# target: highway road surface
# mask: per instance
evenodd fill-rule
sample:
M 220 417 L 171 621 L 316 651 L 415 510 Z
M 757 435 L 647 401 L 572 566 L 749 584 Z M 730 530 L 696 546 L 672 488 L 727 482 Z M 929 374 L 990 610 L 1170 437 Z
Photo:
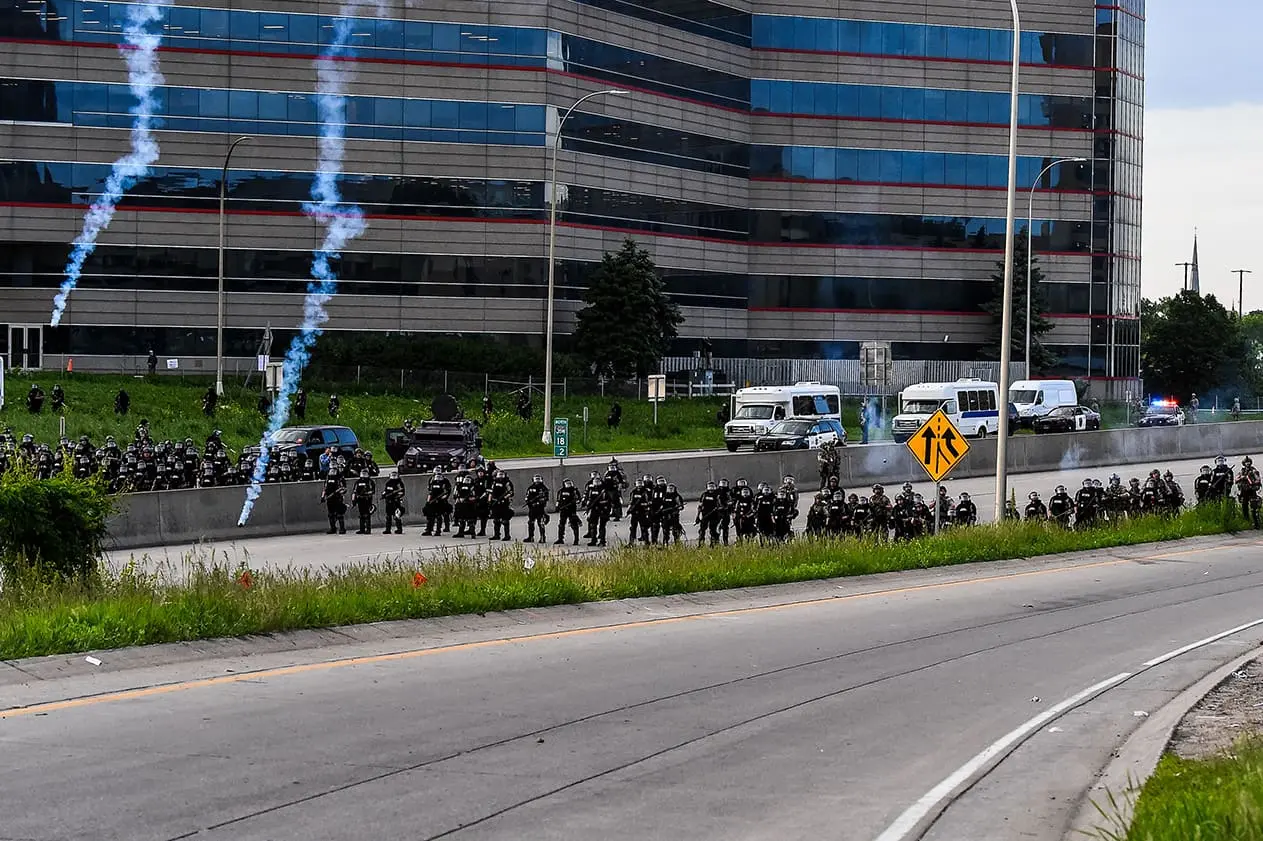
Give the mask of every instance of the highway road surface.
M 339 567 L 391 558 L 422 559 L 458 549 L 470 552 L 508 545 L 481 540 L 457 539 L 448 534 L 438 538 L 421 536 L 422 526 L 409 525 L 401 536 L 376 533 L 370 536 L 317 534 L 249 539 L 207 546 L 182 545 L 145 547 L 111 553 L 109 561 L 117 566 L 133 559 L 147 559 L 151 565 L 162 560 L 179 568 L 187 557 L 209 558 L 211 552 L 235 566 L 238 561 L 247 559 L 254 569 Z M 1058 484 L 1065 484 L 1072 495 L 1085 478 L 1098 478 L 1107 483 L 1110 473 L 1117 472 L 1125 484 L 1132 475 L 1143 480 L 1151 466 L 1136 465 L 1105 468 L 1036 473 L 1010 476 L 1010 487 L 1016 491 L 1020 507 L 1024 508 L 1029 491 L 1038 490 L 1046 502 Z M 991 477 L 945 482 L 952 496 L 968 491 L 979 509 L 980 519 L 990 518 L 994 510 L 994 481 Z M 1156 463 L 1152 466 L 1173 471 L 1190 499 L 1194 478 L 1204 460 Z M 688 505 L 682 519 L 690 540 L 697 537 L 695 504 Z M 610 523 L 609 540 L 622 542 L 628 537 L 628 522 Z M 517 515 L 510 524 L 515 539 L 526 537 L 526 517 Z M 801 515 L 796 526 L 801 529 L 813 495 L 805 492 L 800 498 Z M 914 485 L 930 501 L 935 491 L 929 482 Z M 548 551 L 553 551 L 557 522 L 555 516 L 549 527 Z M 569 534 L 565 551 L 592 554 L 583 540 L 577 550 L 569 546 Z M 409 501 L 411 516 L 415 518 L 423 501 Z M 747 476 L 752 485 L 762 480 L 777 481 L 779 477 Z M 349 531 L 354 532 L 357 524 L 353 512 L 347 512 Z M 890 485 L 886 492 L 892 496 L 899 491 L 899 485 Z M 849 490 L 865 495 L 872 489 L 854 488 Z
M 1100 553 L 733 592 L 396 624 L 257 641 L 104 652 L 95 666 L 79 655 L 0 665 L 0 838 L 117 841 L 319 841 L 323 839 L 506 841 L 689 839 L 693 841 L 905 841 L 927 828 L 935 841 L 1061 840 L 1082 792 L 1147 711 L 1263 639 L 1263 542 L 1254 534 Z

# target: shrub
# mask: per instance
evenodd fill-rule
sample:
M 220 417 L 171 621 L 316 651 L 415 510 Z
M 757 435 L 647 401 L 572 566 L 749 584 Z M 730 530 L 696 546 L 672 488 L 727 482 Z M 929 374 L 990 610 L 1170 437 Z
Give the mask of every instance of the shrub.
M 13 469 L 0 476 L 0 568 L 7 581 L 28 580 L 32 574 L 55 579 L 84 581 L 95 578 L 113 502 L 102 481 L 78 481 L 67 473 L 40 481 L 27 469 Z

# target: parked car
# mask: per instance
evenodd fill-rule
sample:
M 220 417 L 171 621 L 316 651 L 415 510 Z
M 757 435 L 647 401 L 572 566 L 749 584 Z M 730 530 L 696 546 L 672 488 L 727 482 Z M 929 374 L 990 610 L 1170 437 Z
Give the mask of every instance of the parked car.
M 338 453 L 350 458 L 360 446 L 357 436 L 350 428 L 343 426 L 305 426 L 283 428 L 277 432 L 275 439 L 275 449 L 279 451 L 286 450 L 305 456 L 318 455 L 331 447 Z
M 757 438 L 755 442 L 756 451 L 796 449 L 819 449 L 827 440 L 842 444 L 846 444 L 846 433 L 841 423 L 834 419 L 827 418 L 819 420 L 788 420 L 777 423 L 764 435 Z
M 1011 401 L 1008 404 L 1008 432 L 1009 436 L 1014 435 L 1018 430 L 1020 422 L 1020 414 L 1015 403 Z
M 1082 406 L 1061 406 L 1038 418 L 1033 421 L 1033 427 L 1035 434 L 1097 430 L 1101 429 L 1101 415 L 1090 408 Z
M 1185 422 L 1185 414 L 1175 401 L 1154 401 L 1137 421 L 1137 426 L 1142 428 L 1160 426 L 1182 426 Z

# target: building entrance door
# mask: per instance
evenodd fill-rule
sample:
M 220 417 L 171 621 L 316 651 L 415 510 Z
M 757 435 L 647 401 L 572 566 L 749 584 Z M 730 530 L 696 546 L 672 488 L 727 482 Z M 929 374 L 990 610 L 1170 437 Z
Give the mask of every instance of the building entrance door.
M 9 364 L 11 368 L 32 369 L 41 369 L 42 331 L 42 325 L 9 325 Z

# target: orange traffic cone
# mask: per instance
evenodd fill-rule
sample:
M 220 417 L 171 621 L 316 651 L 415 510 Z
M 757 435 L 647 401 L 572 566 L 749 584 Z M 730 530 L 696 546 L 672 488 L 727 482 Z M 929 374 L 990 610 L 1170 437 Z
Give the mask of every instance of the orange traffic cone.
M 73 358 L 69 358 L 67 362 L 67 373 L 73 373 Z

